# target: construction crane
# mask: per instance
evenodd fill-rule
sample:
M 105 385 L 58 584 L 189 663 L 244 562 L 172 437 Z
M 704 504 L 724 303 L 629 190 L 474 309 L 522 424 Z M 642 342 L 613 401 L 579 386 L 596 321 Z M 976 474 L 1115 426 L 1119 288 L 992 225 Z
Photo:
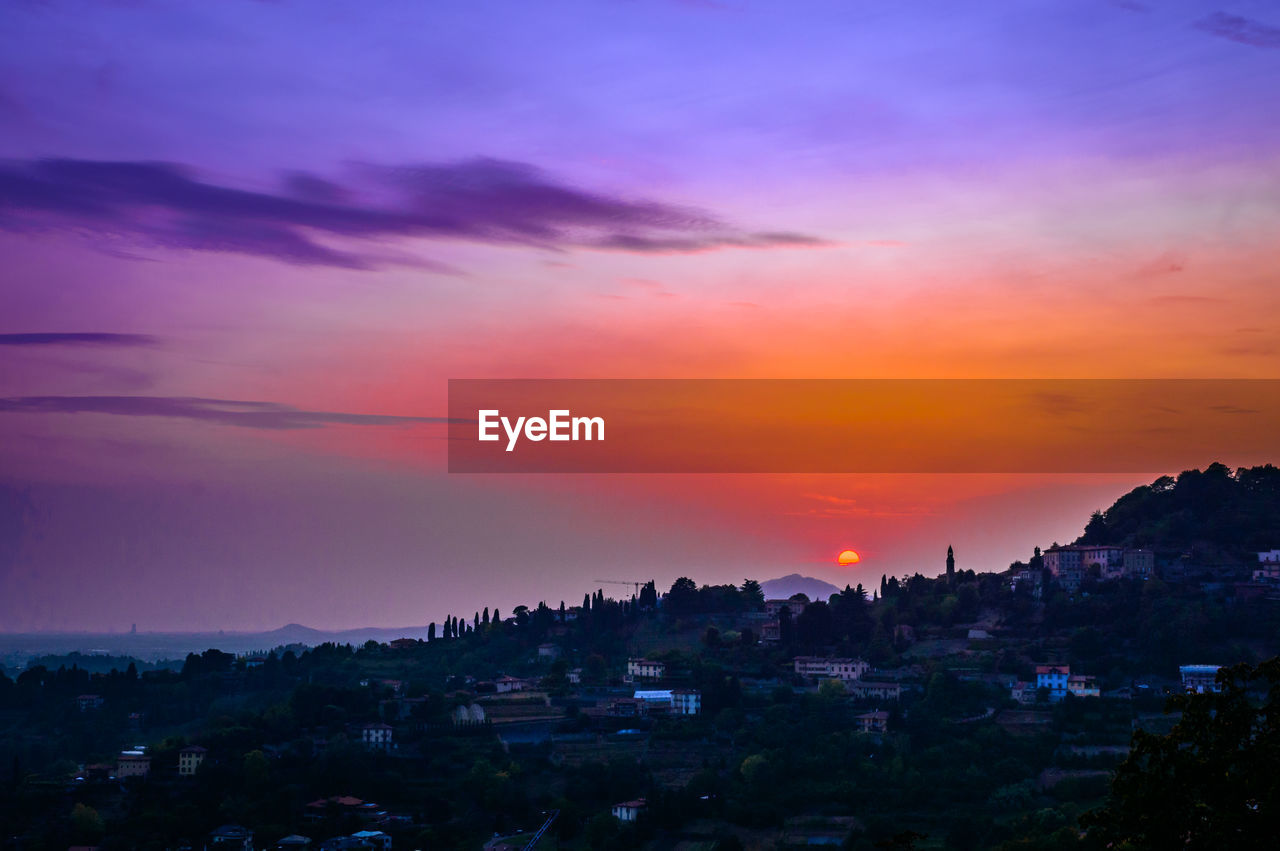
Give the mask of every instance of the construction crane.
M 634 596 L 638 597 L 640 589 L 652 580 L 640 581 L 631 581 L 615 580 L 595 579 L 594 582 L 605 584 L 611 584 L 629 586 L 634 586 Z

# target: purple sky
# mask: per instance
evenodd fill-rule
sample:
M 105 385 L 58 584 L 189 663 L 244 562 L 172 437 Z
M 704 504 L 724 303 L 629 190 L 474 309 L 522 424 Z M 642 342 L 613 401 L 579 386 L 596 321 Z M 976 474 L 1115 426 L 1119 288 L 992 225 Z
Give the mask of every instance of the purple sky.
M 1087 516 L 1145 477 L 554 477 L 462 478 L 443 472 L 444 391 L 448 377 L 1275 377 L 1280 362 L 1276 235 L 1280 221 L 1280 10 L 1265 2 L 855 3 L 620 2 L 616 3 L 18 2 L 0 9 L 0 630 L 270 628 L 293 620 L 319 627 L 418 624 L 497 605 L 580 599 L 595 578 L 730 581 L 801 571 L 843 583 L 939 566 L 950 542 L 965 568 L 1000 569 L 1035 546 L 1075 537 Z M 843 573 L 830 562 L 846 546 L 864 551 L 862 567 Z

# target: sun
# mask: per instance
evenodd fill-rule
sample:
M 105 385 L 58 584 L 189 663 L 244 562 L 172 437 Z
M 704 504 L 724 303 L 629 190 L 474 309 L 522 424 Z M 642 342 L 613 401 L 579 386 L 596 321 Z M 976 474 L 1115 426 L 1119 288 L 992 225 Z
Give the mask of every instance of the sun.
M 845 550 L 840 552 L 837 558 L 838 565 L 845 566 L 856 564 L 861 560 L 860 556 L 855 550 Z

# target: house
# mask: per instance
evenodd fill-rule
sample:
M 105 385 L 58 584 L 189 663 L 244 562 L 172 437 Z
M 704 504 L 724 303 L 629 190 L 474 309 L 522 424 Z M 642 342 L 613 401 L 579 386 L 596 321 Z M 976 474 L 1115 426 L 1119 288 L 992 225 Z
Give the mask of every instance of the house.
M 605 716 L 613 718 L 634 718 L 647 716 L 649 709 L 649 703 L 643 699 L 627 698 L 618 698 L 608 702 L 605 707 Z
M 838 679 L 846 683 L 858 680 L 870 667 L 868 663 L 860 659 L 802 656 L 794 658 L 794 673 L 807 678 L 822 679 Z
M 525 680 L 519 678 L 508 676 L 502 676 L 494 681 L 495 689 L 497 693 L 506 693 L 519 691 L 523 691 L 526 685 Z
M 855 716 L 855 723 L 858 731 L 870 733 L 886 733 L 889 716 L 888 711 L 874 711 Z
M 640 814 L 647 806 L 645 799 L 641 798 L 616 804 L 612 807 L 612 815 L 620 821 L 626 823 L 634 823 L 638 818 Z
M 581 684 L 582 680 L 583 670 L 581 667 L 570 669 L 567 673 L 568 683 L 576 685 Z
M 561 648 L 557 645 L 553 643 L 541 643 L 537 649 L 537 655 L 539 659 L 550 660 L 554 660 L 559 658 L 561 654 Z
M 666 667 L 664 662 L 633 658 L 628 660 L 627 667 L 627 675 L 632 678 L 651 679 L 659 679 L 665 676 Z
M 793 618 L 797 617 L 806 607 L 807 603 L 801 601 L 786 599 L 767 599 L 764 605 L 766 615 L 771 618 L 778 618 L 780 613 L 784 608 L 788 610 L 789 614 Z
M 102 696 L 95 694 L 81 694 L 76 699 L 77 705 L 79 712 L 86 712 L 96 710 L 102 707 L 104 703 Z
M 352 834 L 350 838 L 364 843 L 365 845 L 378 851 L 389 851 L 392 847 L 392 837 L 382 831 L 370 830 L 362 830 Z
M 262 667 L 265 663 L 267 658 L 266 654 L 252 654 L 241 658 L 246 670 L 256 669 Z
M 771 620 L 762 624 L 760 630 L 760 636 L 762 641 L 767 642 L 779 642 L 781 639 L 781 629 L 779 621 L 775 620 Z
M 689 716 L 701 714 L 701 695 L 699 690 L 693 689 L 676 689 L 672 691 L 672 709 L 676 714 Z
M 384 723 L 373 723 L 362 726 L 362 742 L 368 748 L 376 750 L 390 750 L 393 746 L 393 727 Z
M 1070 667 L 1065 665 L 1037 665 L 1036 670 L 1036 690 L 1043 688 L 1048 690 L 1050 701 L 1055 702 L 1062 699 L 1068 692 L 1068 683 L 1070 676 Z
M 398 638 L 389 642 L 389 647 L 393 650 L 407 650 L 416 647 L 419 643 L 417 640 L 409 638 Z
M 1280 550 L 1272 550 L 1257 553 L 1259 565 L 1252 573 L 1253 582 L 1275 585 L 1280 584 Z
M 180 749 L 178 757 L 178 772 L 180 776 L 189 777 L 194 775 L 207 756 L 208 750 L 200 746 L 193 745 Z
M 254 847 L 253 841 L 254 831 L 239 825 L 229 824 L 220 827 L 209 834 L 204 847 L 206 851 L 253 851 Z
M 1067 686 L 1068 693 L 1076 697 L 1100 697 L 1101 692 L 1095 677 L 1084 675 L 1072 675 L 1068 677 Z
M 121 779 L 131 777 L 145 777 L 149 775 L 151 758 L 140 750 L 129 750 L 121 753 L 117 759 L 116 777 Z
M 1187 692 L 1196 693 L 1214 693 L 1219 692 L 1221 688 L 1216 679 L 1221 666 L 1215 665 L 1184 665 L 1179 668 L 1182 685 Z
M 1043 553 L 1044 568 L 1068 591 L 1076 591 L 1090 571 L 1096 569 L 1100 579 L 1115 579 L 1123 577 L 1145 579 L 1153 576 L 1155 563 L 1154 554 L 1149 550 L 1106 545 L 1075 545 L 1061 546 L 1056 544 Z
M 310 838 L 296 834 L 292 834 L 278 840 L 275 846 L 276 851 L 292 851 L 295 849 L 306 849 L 310 847 L 312 841 Z
M 371 819 L 378 816 L 381 809 L 378 804 L 370 802 L 351 796 L 333 796 L 306 803 L 305 817 L 312 820 L 324 819 L 330 812 L 355 815 L 363 819 Z
M 1037 697 L 1037 688 L 1034 682 L 1018 681 L 1011 686 L 1011 698 L 1020 704 L 1027 705 L 1035 704 Z
M 870 699 L 890 701 L 895 701 L 900 699 L 902 691 L 902 683 L 892 682 L 872 682 L 859 680 L 846 685 L 847 692 L 852 696 L 858 699 Z

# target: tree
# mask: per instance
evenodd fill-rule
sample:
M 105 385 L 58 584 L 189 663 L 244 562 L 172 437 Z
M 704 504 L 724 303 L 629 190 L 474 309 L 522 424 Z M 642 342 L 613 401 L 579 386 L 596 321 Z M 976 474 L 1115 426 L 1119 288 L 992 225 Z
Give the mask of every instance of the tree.
M 1082 817 L 1090 839 L 1111 848 L 1154 849 L 1271 849 L 1280 833 L 1280 773 L 1274 769 L 1280 762 L 1280 656 L 1254 667 L 1243 664 L 1218 672 L 1219 693 L 1179 695 L 1169 699 L 1167 710 L 1183 712 L 1180 720 L 1167 735 L 1153 735 L 1140 730 L 1134 734 L 1130 754 L 1117 770 L 1107 805 Z M 1250 692 L 1265 692 L 1259 701 Z
M 698 599 L 698 589 L 693 580 L 686 577 L 679 577 L 673 584 L 665 596 L 665 604 L 668 610 L 675 614 L 687 614 L 696 611 Z
M 752 579 L 745 579 L 740 588 L 742 599 L 748 611 L 757 611 L 763 608 L 764 602 L 764 592 L 759 582 Z
M 427 637 L 428 635 L 428 641 L 434 641 L 436 636 L 436 626 L 435 622 L 431 622 L 428 627 Z

